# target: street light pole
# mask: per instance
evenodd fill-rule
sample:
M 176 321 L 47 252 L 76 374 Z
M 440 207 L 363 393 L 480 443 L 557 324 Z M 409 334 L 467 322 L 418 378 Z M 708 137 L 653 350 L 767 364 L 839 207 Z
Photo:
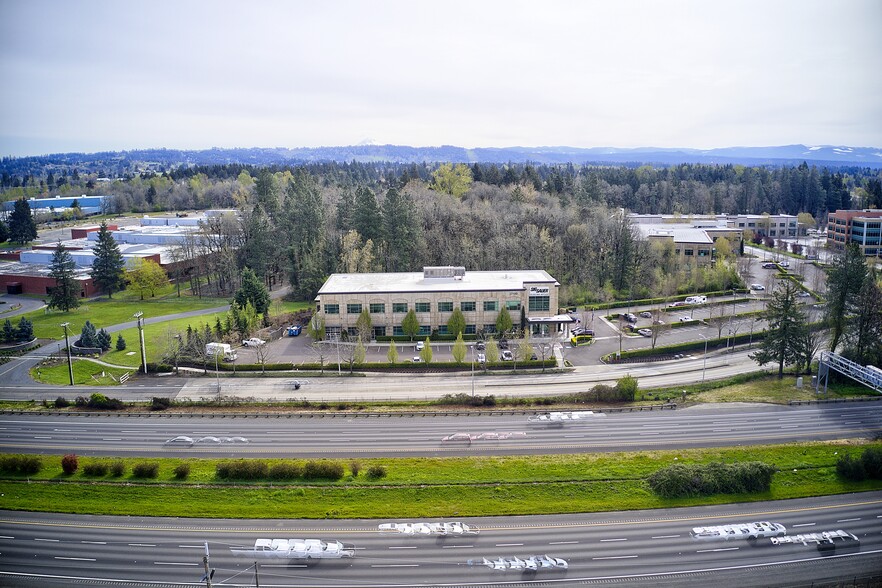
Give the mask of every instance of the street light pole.
M 143 372 L 146 376 L 147 372 L 146 353 L 144 336 L 143 329 L 143 312 L 139 311 L 132 316 L 137 319 L 137 323 L 139 331 L 140 349 L 141 357 L 141 361 Z
M 706 366 L 707 354 L 708 340 L 706 336 L 702 335 L 701 335 L 703 339 L 704 337 L 705 343 L 703 363 L 702 378 L 702 383 L 704 383 L 705 379 Z
M 65 340 L 65 344 L 67 353 L 69 372 L 70 385 L 73 386 L 74 384 L 74 378 L 72 366 L 72 361 L 70 347 L 68 337 L 68 328 L 70 325 L 69 321 L 64 323 L 60 325 L 64 328 Z
M 475 382 L 474 378 L 475 376 L 474 369 L 475 357 L 474 344 L 471 348 L 471 396 L 474 397 L 475 393 Z

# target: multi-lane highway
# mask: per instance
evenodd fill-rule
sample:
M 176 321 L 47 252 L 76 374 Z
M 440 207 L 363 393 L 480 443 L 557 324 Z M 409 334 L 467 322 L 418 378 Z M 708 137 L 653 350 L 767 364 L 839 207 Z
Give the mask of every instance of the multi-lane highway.
M 260 586 L 332 587 L 541 585 L 545 586 L 605 583 L 672 586 L 736 585 L 745 587 L 807 585 L 827 578 L 860 577 L 882 571 L 882 491 L 812 499 L 681 509 L 518 518 L 469 519 L 482 530 L 477 537 L 399 537 L 378 534 L 377 523 L 385 521 L 218 520 L 112 517 L 76 517 L 65 515 L 0 512 L 0 585 L 116 585 L 197 586 L 203 573 L 204 542 L 208 542 L 214 586 L 254 586 L 253 559 L 233 557 L 230 548 L 251 546 L 259 538 L 313 538 L 341 541 L 355 546 L 356 558 L 316 562 L 264 560 L 259 567 Z M 773 545 L 769 539 L 698 542 L 688 535 L 692 527 L 762 520 L 784 524 L 789 536 L 842 529 L 859 537 L 861 546 L 823 554 L 812 544 Z M 568 560 L 567 571 L 501 572 L 465 564 L 471 559 L 537 555 L 546 554 Z
M 794 441 L 877 436 L 882 430 L 882 402 L 796 406 L 694 407 L 690 409 L 627 413 L 596 414 L 580 422 L 563 425 L 531 424 L 525 415 L 473 415 L 443 416 L 326 414 L 253 416 L 229 414 L 188 416 L 155 414 L 144 417 L 55 415 L 0 415 L 0 447 L 3 451 L 53 453 L 72 451 L 82 455 L 191 455 L 203 457 L 256 456 L 305 456 L 340 457 L 420 456 L 482 454 L 543 454 L 782 443 Z M 442 441 L 443 437 L 460 431 L 476 436 L 485 433 L 515 433 L 500 439 L 478 439 L 456 442 Z M 194 442 L 165 443 L 178 436 L 190 437 Z

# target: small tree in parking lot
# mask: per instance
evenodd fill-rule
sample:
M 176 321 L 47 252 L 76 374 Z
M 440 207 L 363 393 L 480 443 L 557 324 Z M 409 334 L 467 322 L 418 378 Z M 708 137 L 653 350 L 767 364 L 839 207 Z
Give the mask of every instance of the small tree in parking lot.
M 447 323 L 448 331 L 451 335 L 458 336 L 464 333 L 466 324 L 464 315 L 460 309 L 456 307 L 451 315 Z
M 420 352 L 420 357 L 424 363 L 431 363 L 433 356 L 430 339 L 426 337 L 423 348 Z
M 389 348 L 387 352 L 387 359 L 391 365 L 398 361 L 398 353 L 396 345 L 393 339 L 390 343 Z
M 465 357 L 466 353 L 466 346 L 463 339 L 462 333 L 458 333 L 457 338 L 453 346 L 452 350 L 452 354 L 453 358 L 456 363 L 462 363 Z
M 512 329 L 513 323 L 509 312 L 504 306 L 499 312 L 496 321 L 496 331 L 503 337 Z
M 495 363 L 499 361 L 499 349 L 496 341 L 493 337 L 489 337 L 486 342 L 485 351 L 486 363 L 489 364 Z
M 410 309 L 402 322 L 402 329 L 405 335 L 409 337 L 411 341 L 419 334 L 420 328 L 420 324 L 418 319 L 414 310 Z

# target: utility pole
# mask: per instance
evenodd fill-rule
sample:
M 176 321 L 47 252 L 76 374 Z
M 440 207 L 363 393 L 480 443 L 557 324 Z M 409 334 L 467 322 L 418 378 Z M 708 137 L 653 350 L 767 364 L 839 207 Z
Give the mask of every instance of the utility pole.
M 137 319 L 137 321 L 139 332 L 140 345 L 141 359 L 142 368 L 145 375 L 147 374 L 147 368 L 146 355 L 145 342 L 143 330 L 143 312 L 139 311 L 132 316 Z
M 215 570 L 210 569 L 209 564 L 209 549 L 208 544 L 209 543 L 205 542 L 205 554 L 203 557 L 203 562 L 204 566 L 205 574 L 202 579 L 206 582 L 206 588 L 212 588 L 211 580 Z
M 70 385 L 73 386 L 74 384 L 74 378 L 72 366 L 72 361 L 70 347 L 68 337 L 68 328 L 70 325 L 69 321 L 64 323 L 60 325 L 64 328 L 65 339 L 65 343 L 68 361 L 69 373 Z

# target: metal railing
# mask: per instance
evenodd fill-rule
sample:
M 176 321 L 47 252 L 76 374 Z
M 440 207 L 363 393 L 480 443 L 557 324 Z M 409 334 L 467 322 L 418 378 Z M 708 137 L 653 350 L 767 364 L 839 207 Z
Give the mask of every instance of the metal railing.
M 832 369 L 868 387 L 877 392 L 882 393 L 882 371 L 874 366 L 864 366 L 832 352 L 825 351 L 820 354 L 818 377 L 816 383 L 816 394 L 823 379 L 824 385 L 824 390 L 826 394 L 829 377 L 829 370 Z

